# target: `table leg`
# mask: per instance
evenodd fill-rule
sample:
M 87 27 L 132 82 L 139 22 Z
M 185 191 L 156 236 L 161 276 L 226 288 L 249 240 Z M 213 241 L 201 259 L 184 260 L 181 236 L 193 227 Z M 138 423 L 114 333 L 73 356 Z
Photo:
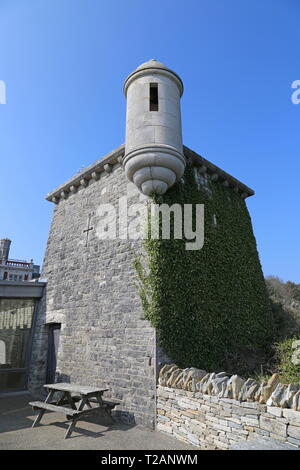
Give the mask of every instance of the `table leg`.
M 64 400 L 66 397 L 67 393 L 65 392 L 63 392 L 63 394 L 60 398 L 56 403 L 58 406 L 62 405 L 64 401 Z
M 76 418 L 72 420 L 65 435 L 64 439 L 65 439 L 69 438 L 72 432 L 75 427 L 78 420 L 78 418 Z
M 68 402 L 72 409 L 76 410 L 77 408 L 73 399 L 71 395 L 72 394 L 68 392 L 66 393 L 66 397 L 68 401 Z
M 112 417 L 111 415 L 111 411 L 106 408 L 108 407 L 104 406 L 102 398 L 102 394 L 97 394 L 96 397 L 98 403 L 100 408 L 103 410 L 104 410 L 105 414 L 109 417 L 112 423 L 114 422 Z
M 32 428 L 36 426 L 41 420 L 41 419 L 43 416 L 46 410 L 42 409 L 39 412 L 39 413 L 36 418 L 32 425 Z
M 46 410 L 45 409 L 41 409 L 35 420 L 32 425 L 32 428 L 36 426 L 41 420 Z M 45 403 L 49 403 L 54 393 L 54 390 L 51 390 L 48 394 L 47 399 L 46 397 Z
M 67 431 L 64 438 L 66 439 L 70 437 L 72 432 L 74 429 L 78 420 L 79 420 L 79 417 L 72 419 Z M 86 398 L 84 397 L 82 397 L 78 407 L 78 411 L 82 411 L 86 402 Z M 71 398 L 71 396 L 70 395 L 70 400 L 73 401 Z M 76 410 L 77 409 L 75 405 L 74 404 Z

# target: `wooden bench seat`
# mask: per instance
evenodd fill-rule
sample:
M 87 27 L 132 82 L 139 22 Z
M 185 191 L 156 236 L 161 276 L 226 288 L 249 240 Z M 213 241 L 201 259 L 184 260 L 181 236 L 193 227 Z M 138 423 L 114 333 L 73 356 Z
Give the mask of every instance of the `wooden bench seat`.
M 111 410 L 116 406 L 120 404 L 119 402 L 110 401 L 103 399 L 102 400 L 103 405 L 105 408 L 109 408 Z M 97 399 L 95 398 L 90 398 L 89 401 L 93 403 L 98 403 Z
M 101 407 L 97 398 L 76 396 L 61 399 L 58 404 L 50 401 L 51 399 L 51 392 L 47 402 L 39 401 L 33 401 L 28 403 L 34 410 L 38 410 L 39 413 L 31 427 L 35 427 L 40 421 L 45 412 L 48 411 L 62 413 L 66 415 L 67 420 L 72 420 L 65 436 L 65 438 L 70 437 L 71 433 L 75 426 L 77 421 L 83 416 L 92 412 L 96 412 L 102 409 L 112 420 L 111 412 L 114 407 L 120 403 L 102 399 L 102 405 Z M 83 400 L 78 409 L 73 409 L 74 403 Z M 91 406 L 90 402 L 98 404 L 96 407 Z M 64 406 L 65 405 L 70 405 L 70 407 Z M 87 408 L 83 409 L 86 404 Z
M 34 409 L 42 409 L 50 411 L 63 413 L 67 415 L 67 417 L 72 417 L 79 416 L 82 412 L 80 411 L 65 407 L 56 405 L 51 403 L 47 403 L 40 401 L 35 401 L 29 403 L 33 408 Z

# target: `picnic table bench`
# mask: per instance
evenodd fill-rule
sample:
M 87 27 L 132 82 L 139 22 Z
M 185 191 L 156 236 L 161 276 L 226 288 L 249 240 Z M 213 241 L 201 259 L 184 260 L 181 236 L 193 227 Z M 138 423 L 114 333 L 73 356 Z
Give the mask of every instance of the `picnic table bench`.
M 57 412 L 63 413 L 71 422 L 65 435 L 65 439 L 70 436 L 77 422 L 81 417 L 93 412 L 103 410 L 112 420 L 111 413 L 112 409 L 118 404 L 117 402 L 109 401 L 102 398 L 103 393 L 109 390 L 95 387 L 83 386 L 78 384 L 62 383 L 58 383 L 56 384 L 47 384 L 43 386 L 49 391 L 47 397 L 44 402 L 42 401 L 33 401 L 29 403 L 34 410 L 39 410 L 39 413 L 31 427 L 35 427 L 41 420 L 46 411 Z M 62 396 L 56 400 L 52 401 L 53 397 L 56 392 L 61 392 Z M 97 403 L 96 407 L 91 405 L 91 403 Z

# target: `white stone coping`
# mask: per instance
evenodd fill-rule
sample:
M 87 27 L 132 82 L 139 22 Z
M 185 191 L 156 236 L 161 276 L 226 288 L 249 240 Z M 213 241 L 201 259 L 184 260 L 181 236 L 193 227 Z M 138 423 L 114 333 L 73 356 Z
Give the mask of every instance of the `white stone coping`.
M 60 199 L 65 199 L 69 193 L 75 193 L 78 187 L 86 187 L 91 179 L 98 180 L 102 172 L 110 173 L 114 170 L 113 166 L 119 163 L 120 164 L 125 154 L 125 144 L 123 144 L 118 147 L 98 160 L 46 195 L 45 199 L 51 202 L 58 203 Z M 188 164 L 194 165 L 199 167 L 201 172 L 210 172 L 212 181 L 220 181 L 225 187 L 230 187 L 235 191 L 241 194 L 241 198 L 245 198 L 254 195 L 254 191 L 250 188 L 235 178 L 187 147 L 183 145 L 183 152 Z

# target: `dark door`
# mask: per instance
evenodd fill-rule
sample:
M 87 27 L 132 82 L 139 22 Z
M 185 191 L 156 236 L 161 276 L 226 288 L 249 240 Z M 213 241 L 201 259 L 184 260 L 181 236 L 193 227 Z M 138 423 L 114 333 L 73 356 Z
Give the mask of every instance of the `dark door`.
M 46 380 L 48 384 L 55 383 L 55 374 L 56 370 L 57 358 L 59 343 L 61 324 L 55 323 L 49 325 L 48 338 L 48 350 L 47 371 L 47 375 Z

